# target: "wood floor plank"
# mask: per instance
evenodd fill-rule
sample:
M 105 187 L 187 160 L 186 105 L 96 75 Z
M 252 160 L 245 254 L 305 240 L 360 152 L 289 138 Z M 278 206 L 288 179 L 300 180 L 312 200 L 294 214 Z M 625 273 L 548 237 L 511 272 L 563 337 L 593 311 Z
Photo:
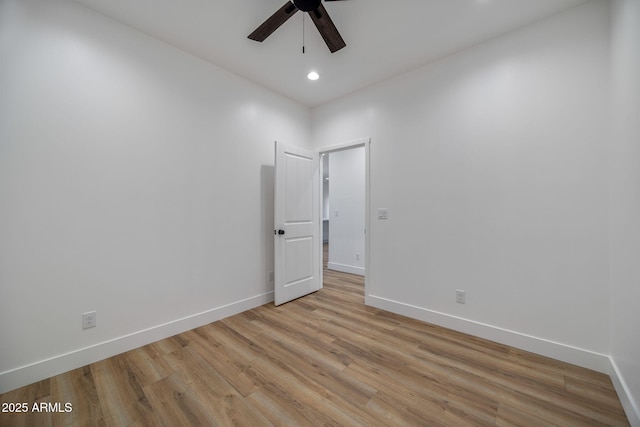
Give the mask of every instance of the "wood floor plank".
M 312 427 L 316 425 L 313 419 L 309 419 L 302 409 L 298 407 L 297 401 L 289 399 L 279 393 L 271 392 L 268 387 L 256 391 L 247 397 L 248 402 L 275 426 L 289 426 Z
M 177 373 L 144 387 L 144 393 L 149 403 L 154 409 L 153 414 L 147 414 L 144 418 L 151 425 L 168 426 L 213 426 L 217 425 L 205 410 L 198 397 L 187 392 L 188 388 L 179 374 Z
M 206 358 L 210 366 L 218 371 L 222 377 L 238 391 L 242 395 L 246 397 L 252 393 L 261 386 L 261 379 L 257 376 L 251 368 L 251 362 L 256 356 L 245 351 L 236 345 L 233 341 L 225 340 L 221 334 L 215 334 L 211 328 L 198 328 L 201 339 L 193 342 L 190 346 L 197 353 Z M 191 369 L 190 365 L 186 365 L 183 369 Z
M 297 347 L 294 342 L 270 334 L 266 336 L 262 336 L 257 338 L 263 347 L 276 357 L 289 362 L 289 366 L 297 372 L 332 393 L 338 396 L 347 403 L 358 408 L 364 407 L 377 390 L 367 384 L 342 374 L 343 366 L 337 367 L 320 353 L 312 353 L 305 350 L 303 346 Z
M 372 401 L 370 405 L 393 407 L 401 410 L 401 414 L 397 413 L 393 416 L 403 421 L 392 425 L 438 425 L 494 425 L 497 404 L 479 395 L 473 395 L 468 398 L 458 394 L 456 399 L 451 399 L 452 393 L 448 392 L 450 388 L 446 377 L 439 378 L 422 376 L 418 373 L 401 370 L 392 373 L 386 369 L 376 367 L 366 361 L 353 363 L 345 372 L 377 385 L 380 390 Z M 423 421 L 416 424 L 416 419 Z M 424 386 L 430 384 L 429 388 Z
M 92 364 L 91 369 L 100 403 L 107 425 L 129 425 L 140 419 L 153 416 L 153 410 L 134 374 L 122 365 L 122 359 L 120 355 Z
M 56 376 L 51 379 L 51 400 L 62 404 L 71 403 L 73 408 L 64 424 L 68 425 L 82 426 L 85 420 L 92 420 L 91 425 L 100 426 L 105 425 L 104 415 L 100 403 L 98 394 L 90 367 L 86 366 L 72 371 L 67 375 Z
M 498 412 L 496 420 L 496 425 L 502 427 L 512 427 L 516 426 L 521 427 L 541 427 L 539 426 L 559 427 L 563 426 L 561 418 L 544 419 L 511 407 L 507 404 L 501 403 Z
M 201 408 L 200 412 L 205 415 L 208 422 L 218 425 L 248 425 L 255 426 L 270 425 L 266 418 L 252 408 L 235 388 L 225 380 L 218 370 L 208 363 L 207 354 L 203 355 L 188 346 L 188 347 L 165 356 L 168 359 L 172 359 L 169 363 L 177 368 L 175 375 L 189 396 L 197 396 L 196 401 Z
M 322 290 L 278 307 L 269 304 L 1 395 L 0 402 L 73 403 L 73 413 L 0 413 L 0 426 L 187 426 L 191 425 L 294 426 L 340 425 L 387 426 L 536 426 L 629 425 L 611 381 L 607 375 L 364 305 L 363 277 L 325 270 Z
M 331 343 L 325 343 L 316 339 L 317 333 L 315 329 L 302 327 L 298 325 L 293 326 L 292 322 L 287 322 L 280 316 L 262 312 L 260 320 L 266 326 L 270 328 L 268 335 L 288 343 L 292 347 L 297 348 L 298 357 L 304 358 L 308 360 L 313 359 L 325 366 L 338 371 L 343 369 L 352 360 L 344 358 L 343 353 L 339 352 L 337 347 Z
M 621 410 L 621 404 L 615 393 L 611 384 L 601 383 L 595 385 L 591 382 L 586 381 L 569 376 L 565 377 L 566 388 L 567 392 L 579 399 L 586 401 L 586 404 L 591 404 L 607 408 L 611 411 L 619 413 Z

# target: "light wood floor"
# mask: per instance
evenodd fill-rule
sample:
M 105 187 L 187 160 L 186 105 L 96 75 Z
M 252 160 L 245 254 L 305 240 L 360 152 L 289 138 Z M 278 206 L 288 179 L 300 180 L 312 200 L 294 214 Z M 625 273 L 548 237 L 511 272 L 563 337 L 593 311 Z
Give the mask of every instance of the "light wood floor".
M 71 402 L 73 412 L 12 414 L 0 413 L 0 426 L 79 425 L 121 426 L 260 425 L 295 426 L 339 425 L 454 426 L 502 425 L 543 426 L 629 425 L 608 376 L 365 306 L 362 277 L 326 271 L 324 290 L 279 307 L 269 304 L 226 319 L 1 395 L 0 402 Z

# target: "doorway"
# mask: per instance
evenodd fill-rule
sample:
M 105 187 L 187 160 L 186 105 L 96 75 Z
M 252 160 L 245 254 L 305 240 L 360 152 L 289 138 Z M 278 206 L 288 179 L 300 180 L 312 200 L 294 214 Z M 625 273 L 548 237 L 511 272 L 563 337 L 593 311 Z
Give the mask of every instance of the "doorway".
M 366 293 L 369 257 L 369 151 L 370 139 L 364 139 L 320 150 L 321 173 L 321 236 L 322 248 L 321 252 L 323 271 L 327 276 L 337 273 L 344 273 L 360 276 L 364 281 L 364 293 Z
M 348 247 L 348 256 L 353 256 L 359 265 L 331 261 L 332 248 L 330 240 L 328 251 L 329 261 L 334 263 L 329 267 L 340 269 L 342 274 L 359 275 L 364 287 L 364 298 L 366 302 L 369 273 L 370 222 L 369 205 L 369 155 L 370 139 L 365 139 L 327 148 L 317 152 L 276 142 L 275 149 L 274 220 L 274 303 L 279 305 L 319 290 L 324 285 L 323 258 L 323 211 L 323 164 L 320 154 L 329 155 L 333 153 L 344 152 L 359 148 L 364 151 L 363 168 L 361 163 L 360 175 L 364 169 L 364 195 L 361 188 L 357 198 L 364 201 L 364 224 L 348 227 L 352 234 L 364 235 L 364 247 Z M 328 206 L 328 239 L 331 240 L 331 216 L 338 218 L 346 211 Z M 346 199 L 353 198 L 353 195 L 346 195 Z M 331 272 L 336 270 L 327 270 L 327 275 Z M 356 268 L 350 270 L 344 268 Z

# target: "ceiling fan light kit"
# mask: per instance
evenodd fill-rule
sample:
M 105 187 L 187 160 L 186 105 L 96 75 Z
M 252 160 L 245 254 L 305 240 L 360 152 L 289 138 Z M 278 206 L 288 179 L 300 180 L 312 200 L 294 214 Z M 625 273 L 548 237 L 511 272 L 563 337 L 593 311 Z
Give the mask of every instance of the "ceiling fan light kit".
M 304 13 L 308 13 L 329 49 L 333 53 L 345 47 L 346 44 L 332 21 L 321 0 L 290 0 L 284 5 L 250 34 L 247 38 L 260 42 L 262 42 L 299 10 Z M 344 1 L 342 0 L 324 0 L 327 1 Z

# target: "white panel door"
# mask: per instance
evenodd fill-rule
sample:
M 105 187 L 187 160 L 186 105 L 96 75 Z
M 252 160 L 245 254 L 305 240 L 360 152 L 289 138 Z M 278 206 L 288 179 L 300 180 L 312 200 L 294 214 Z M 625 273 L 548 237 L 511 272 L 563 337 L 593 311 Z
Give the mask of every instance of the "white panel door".
M 320 272 L 319 233 L 320 229 L 319 216 L 319 165 L 318 154 L 307 150 L 289 146 L 276 142 L 275 157 L 275 228 L 274 232 L 275 246 L 275 267 L 274 271 L 275 291 L 274 299 L 277 306 L 320 289 Z

